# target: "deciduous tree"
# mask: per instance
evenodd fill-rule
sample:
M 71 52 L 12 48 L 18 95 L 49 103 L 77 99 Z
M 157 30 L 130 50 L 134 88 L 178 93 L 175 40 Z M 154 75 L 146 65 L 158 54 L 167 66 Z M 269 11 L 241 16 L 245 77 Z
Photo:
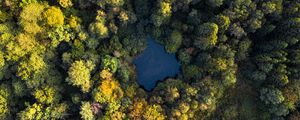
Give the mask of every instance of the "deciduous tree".
M 74 61 L 76 62 L 72 63 L 70 68 L 69 69 L 68 73 L 69 77 L 66 79 L 69 83 L 73 85 L 81 88 L 82 92 L 87 93 L 85 92 L 89 92 L 90 88 L 91 88 L 92 82 L 90 79 L 91 70 L 94 68 L 89 68 L 86 63 L 82 60 L 78 60 L 80 61 Z

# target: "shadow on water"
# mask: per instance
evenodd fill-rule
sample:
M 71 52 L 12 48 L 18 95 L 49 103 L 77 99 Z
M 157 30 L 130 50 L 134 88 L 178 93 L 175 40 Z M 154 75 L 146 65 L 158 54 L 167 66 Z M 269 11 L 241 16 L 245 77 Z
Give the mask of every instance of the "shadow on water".
M 134 63 L 136 66 L 137 78 L 139 85 L 140 85 L 148 91 L 150 91 L 155 87 L 157 82 L 169 77 L 175 77 L 180 71 L 180 65 L 176 58 L 175 54 L 169 54 L 165 51 L 164 46 L 156 42 L 151 37 L 147 37 L 147 47 L 140 55 L 135 58 Z

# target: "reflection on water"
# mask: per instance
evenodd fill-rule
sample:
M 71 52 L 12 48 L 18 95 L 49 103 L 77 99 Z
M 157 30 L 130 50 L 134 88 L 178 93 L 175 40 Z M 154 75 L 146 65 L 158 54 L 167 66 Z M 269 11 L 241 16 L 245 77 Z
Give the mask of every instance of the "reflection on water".
M 160 45 L 160 44 L 155 42 L 152 38 L 149 37 L 147 41 L 147 47 L 134 61 L 135 66 L 136 64 L 136 68 L 138 83 L 142 86 L 148 91 L 152 90 L 155 86 L 157 81 L 165 79 L 167 77 L 174 77 L 179 73 L 180 69 L 180 65 L 177 60 L 175 54 L 169 54 L 165 51 L 164 46 Z

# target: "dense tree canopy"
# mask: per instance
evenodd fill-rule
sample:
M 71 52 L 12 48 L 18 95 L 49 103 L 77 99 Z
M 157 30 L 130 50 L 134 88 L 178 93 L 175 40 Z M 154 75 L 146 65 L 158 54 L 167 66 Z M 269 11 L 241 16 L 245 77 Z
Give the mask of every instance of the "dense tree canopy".
M 219 120 L 278 120 L 287 119 L 296 120 L 300 119 L 299 103 L 300 98 L 300 23 L 299 0 L 47 0 L 0 0 L 0 120 L 17 119 L 32 120 L 47 119 L 120 120 L 124 119 L 143 120 L 204 120 L 208 119 Z M 164 46 L 165 51 L 175 55 L 181 66 L 181 72 L 174 77 L 171 77 L 159 82 L 152 91 L 147 91 L 141 87 L 137 81 L 137 71 L 133 60 L 147 48 L 147 36 L 155 38 L 156 42 Z

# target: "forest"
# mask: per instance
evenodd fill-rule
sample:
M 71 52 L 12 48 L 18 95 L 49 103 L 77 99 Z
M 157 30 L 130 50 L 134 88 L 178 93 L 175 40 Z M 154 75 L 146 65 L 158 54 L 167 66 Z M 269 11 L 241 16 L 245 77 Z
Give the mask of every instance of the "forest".
M 300 0 L 0 0 L 0 120 L 57 120 L 66 119 L 75 120 L 79 119 L 86 120 L 286 120 L 300 120 Z M 157 83 L 153 90 L 145 90 L 137 81 L 137 73 L 134 59 L 147 49 L 147 36 L 153 37 L 156 42 L 164 46 L 165 51 L 171 54 L 175 54 L 180 66 L 180 72 L 174 77 L 169 77 L 162 81 Z

